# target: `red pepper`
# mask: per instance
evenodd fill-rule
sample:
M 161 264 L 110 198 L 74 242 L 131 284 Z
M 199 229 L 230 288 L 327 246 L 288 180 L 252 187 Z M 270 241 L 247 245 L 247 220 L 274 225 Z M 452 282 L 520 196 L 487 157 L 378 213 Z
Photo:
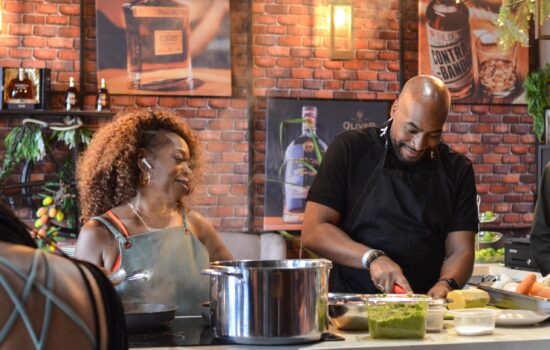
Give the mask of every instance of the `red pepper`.
M 399 285 L 398 284 L 394 284 L 393 287 L 393 293 L 396 294 L 406 294 L 406 290 Z

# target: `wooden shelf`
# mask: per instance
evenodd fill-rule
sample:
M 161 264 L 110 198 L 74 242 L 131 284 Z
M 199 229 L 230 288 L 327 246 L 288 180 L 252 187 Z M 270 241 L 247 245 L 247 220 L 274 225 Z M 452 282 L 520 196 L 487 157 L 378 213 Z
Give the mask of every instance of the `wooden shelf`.
M 31 116 L 55 117 L 66 116 L 90 117 L 109 118 L 114 116 L 116 114 L 113 112 L 99 112 L 92 110 L 75 111 L 57 110 L 0 110 L 0 116 L 30 117 Z

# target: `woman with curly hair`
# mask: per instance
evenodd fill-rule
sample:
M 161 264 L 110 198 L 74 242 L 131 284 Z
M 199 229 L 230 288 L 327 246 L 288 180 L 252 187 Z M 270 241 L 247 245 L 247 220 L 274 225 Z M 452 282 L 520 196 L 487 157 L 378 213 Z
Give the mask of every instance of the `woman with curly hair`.
M 80 233 L 76 248 L 76 257 L 94 263 L 113 273 L 118 278 L 129 277 L 117 286 L 117 290 L 125 303 L 148 303 L 177 304 L 179 315 L 200 315 L 200 304 L 209 298 L 208 278 L 200 273 L 212 261 L 233 259 L 210 222 L 188 206 L 188 200 L 201 166 L 198 141 L 189 127 L 178 117 L 168 111 L 149 108 L 121 112 L 110 122 L 98 130 L 78 164 L 77 173 L 82 219 L 85 223 Z

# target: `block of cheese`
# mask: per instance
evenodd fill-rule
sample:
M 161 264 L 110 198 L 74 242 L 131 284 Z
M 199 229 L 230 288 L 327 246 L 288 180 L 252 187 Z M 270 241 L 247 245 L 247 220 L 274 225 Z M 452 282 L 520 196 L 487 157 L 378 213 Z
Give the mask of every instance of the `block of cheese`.
M 468 288 L 470 289 L 458 290 L 454 290 L 448 293 L 447 298 L 452 301 L 447 305 L 450 310 L 456 309 L 473 308 L 483 307 L 489 304 L 490 298 L 488 293 L 480 289 L 476 288 Z

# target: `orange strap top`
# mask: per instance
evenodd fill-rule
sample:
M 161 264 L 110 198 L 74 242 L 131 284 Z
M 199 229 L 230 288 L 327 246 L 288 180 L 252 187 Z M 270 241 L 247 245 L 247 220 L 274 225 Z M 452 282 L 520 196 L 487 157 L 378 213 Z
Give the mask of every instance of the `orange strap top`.
M 120 231 L 125 237 L 129 237 L 129 233 L 127 229 L 119 218 L 110 210 L 106 212 L 106 215 L 110 218 Z M 119 269 L 120 268 L 121 260 L 121 255 L 119 251 L 119 254 L 111 270 L 111 271 L 115 271 Z

